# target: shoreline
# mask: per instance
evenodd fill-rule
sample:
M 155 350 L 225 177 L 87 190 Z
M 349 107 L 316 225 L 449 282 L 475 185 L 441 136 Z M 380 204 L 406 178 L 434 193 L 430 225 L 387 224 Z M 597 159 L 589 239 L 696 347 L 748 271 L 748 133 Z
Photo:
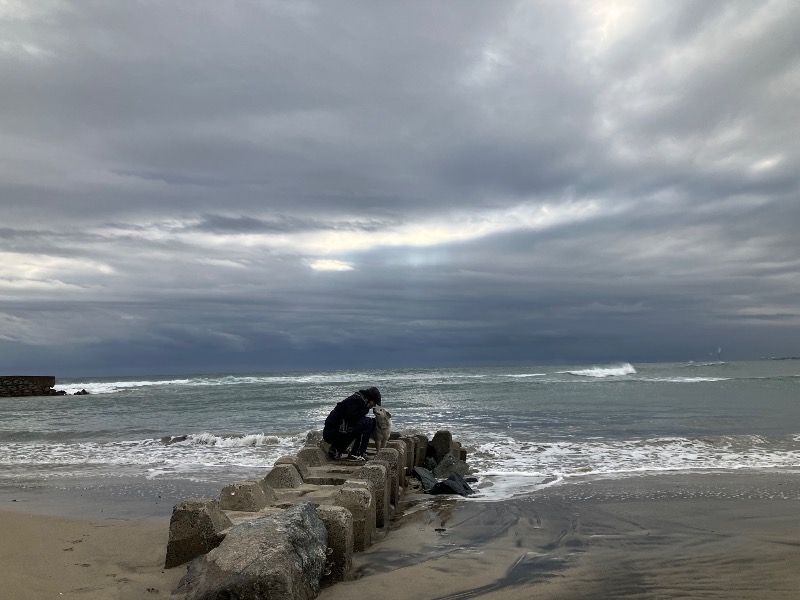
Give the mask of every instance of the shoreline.
M 562 486 L 496 502 L 406 493 L 388 532 L 368 549 L 353 556 L 355 579 L 323 587 L 319 599 L 334 600 L 377 594 L 391 600 L 457 599 L 590 598 L 760 598 L 782 600 L 796 597 L 800 579 L 796 567 L 800 554 L 800 476 L 789 473 L 692 473 L 593 481 Z M 126 518 L 57 516 L 28 512 L 26 505 L 4 502 L 0 507 L 0 526 L 11 541 L 0 553 L 6 593 L 17 600 L 53 597 L 93 599 L 182 598 L 171 594 L 186 568 L 163 569 L 169 522 L 168 516 Z

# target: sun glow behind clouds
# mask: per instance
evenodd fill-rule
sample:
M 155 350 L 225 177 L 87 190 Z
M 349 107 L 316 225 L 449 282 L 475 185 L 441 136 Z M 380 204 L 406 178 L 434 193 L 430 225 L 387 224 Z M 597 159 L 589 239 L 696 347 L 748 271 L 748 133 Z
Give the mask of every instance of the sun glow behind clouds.
M 324 271 L 349 271 L 354 269 L 349 263 L 340 260 L 322 259 L 310 261 L 309 265 L 313 270 Z
M 468 242 L 492 235 L 526 229 L 539 230 L 567 223 L 582 221 L 596 215 L 601 208 L 595 201 L 565 203 L 561 205 L 522 205 L 509 209 L 497 211 L 488 211 L 481 214 L 460 214 L 388 228 L 379 232 L 365 231 L 330 231 L 299 235 L 294 241 L 301 249 L 309 253 L 329 253 L 358 251 L 378 247 L 396 247 L 401 246 L 428 247 L 446 244 Z
M 237 267 L 247 266 L 247 257 L 260 250 L 266 249 L 277 254 L 302 255 L 307 266 L 316 271 L 346 271 L 354 269 L 353 263 L 343 255 L 368 252 L 380 248 L 427 248 L 458 243 L 470 243 L 489 236 L 526 230 L 535 231 L 582 221 L 623 209 L 620 205 L 610 208 L 600 201 L 588 200 L 579 202 L 567 201 L 560 204 L 524 203 L 511 208 L 493 211 L 453 213 L 423 220 L 396 225 L 377 226 L 372 220 L 366 227 L 356 219 L 333 221 L 329 229 L 300 230 L 279 232 L 239 233 L 197 231 L 190 222 L 177 225 L 174 221 L 150 222 L 134 229 L 136 237 L 149 241 L 179 240 L 188 247 L 202 249 L 205 254 L 214 258 L 204 260 L 218 266 Z M 127 238 L 132 235 L 130 227 L 117 233 Z M 115 232 L 106 227 L 103 234 L 114 236 Z

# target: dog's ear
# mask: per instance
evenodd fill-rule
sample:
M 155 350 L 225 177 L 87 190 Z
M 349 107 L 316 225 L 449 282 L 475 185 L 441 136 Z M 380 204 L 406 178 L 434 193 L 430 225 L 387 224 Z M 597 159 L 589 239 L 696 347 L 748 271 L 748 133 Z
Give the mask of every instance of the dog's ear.
M 385 411 L 386 415 L 388 418 L 392 418 L 391 412 L 390 414 L 388 411 Z

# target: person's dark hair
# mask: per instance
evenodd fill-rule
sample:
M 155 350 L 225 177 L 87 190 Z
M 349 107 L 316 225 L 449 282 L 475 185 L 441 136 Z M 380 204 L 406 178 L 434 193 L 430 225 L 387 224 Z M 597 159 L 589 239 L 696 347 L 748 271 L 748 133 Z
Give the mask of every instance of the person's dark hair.
M 381 405 L 381 394 L 377 387 L 371 387 L 364 390 L 360 390 L 360 393 L 369 401 L 374 401 L 377 405 Z

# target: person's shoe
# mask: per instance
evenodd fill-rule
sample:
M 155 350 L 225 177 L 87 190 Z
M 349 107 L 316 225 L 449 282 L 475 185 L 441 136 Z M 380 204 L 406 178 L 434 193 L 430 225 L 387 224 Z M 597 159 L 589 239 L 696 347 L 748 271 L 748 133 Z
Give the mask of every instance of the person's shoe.
M 328 451 L 328 455 L 330 459 L 335 460 L 339 460 L 341 457 L 341 453 L 337 450 L 332 448 Z
M 347 458 L 348 461 L 359 462 L 365 462 L 367 459 L 361 454 L 349 454 Z

